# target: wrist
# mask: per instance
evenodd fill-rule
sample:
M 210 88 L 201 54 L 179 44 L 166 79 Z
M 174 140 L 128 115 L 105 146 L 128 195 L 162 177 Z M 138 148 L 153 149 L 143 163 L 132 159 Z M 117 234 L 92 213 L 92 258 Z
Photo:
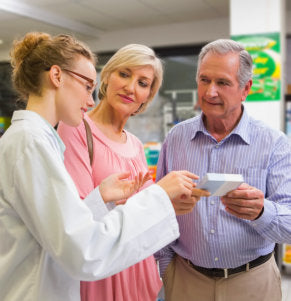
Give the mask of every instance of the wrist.
M 262 215 L 264 211 L 264 207 L 263 207 L 260 212 L 258 216 L 253 220 L 255 220 L 259 219 Z
M 103 184 L 102 186 L 102 182 L 99 187 L 99 191 L 104 203 L 108 203 L 109 202 L 108 197 L 106 193 L 106 189 L 104 189 Z

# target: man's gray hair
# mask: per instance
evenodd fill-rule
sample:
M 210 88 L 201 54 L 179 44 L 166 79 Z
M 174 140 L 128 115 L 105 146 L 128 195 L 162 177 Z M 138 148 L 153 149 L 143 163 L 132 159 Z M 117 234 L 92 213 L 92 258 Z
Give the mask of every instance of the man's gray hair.
M 198 63 L 197 68 L 196 79 L 198 82 L 198 76 L 200 68 L 201 63 L 206 54 L 209 52 L 215 53 L 223 55 L 231 52 L 239 54 L 239 67 L 237 76 L 239 82 L 240 88 L 243 88 L 246 84 L 252 77 L 252 59 L 249 53 L 245 50 L 244 46 L 240 43 L 229 39 L 218 39 L 206 45 L 202 48 L 198 58 Z

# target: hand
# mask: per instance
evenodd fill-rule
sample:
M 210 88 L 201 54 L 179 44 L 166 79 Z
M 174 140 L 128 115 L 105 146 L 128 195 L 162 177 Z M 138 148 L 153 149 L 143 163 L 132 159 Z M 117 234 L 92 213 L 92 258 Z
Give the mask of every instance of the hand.
M 100 193 L 105 203 L 115 201 L 119 201 L 116 203 L 124 203 L 128 197 L 129 197 L 142 187 L 146 181 L 150 179 L 149 173 L 144 174 L 140 173 L 136 176 L 134 180 L 126 180 L 130 175 L 129 171 L 124 173 L 117 173 L 110 176 L 104 179 L 101 183 L 99 187 Z
M 202 197 L 208 197 L 212 194 L 206 190 L 202 189 L 194 188 L 192 188 L 192 197 L 198 198 L 196 199 L 199 200 L 201 196 Z M 196 183 L 194 183 L 194 186 L 196 186 Z
M 250 220 L 254 220 L 260 216 L 263 211 L 264 205 L 264 195 L 262 191 L 243 182 L 237 189 L 230 192 L 225 196 L 221 198 L 222 202 L 225 206 L 226 211 L 235 216 L 239 218 Z
M 140 173 L 134 178 L 135 183 L 134 186 L 133 191 L 127 198 L 120 200 L 119 200 L 115 202 L 116 205 L 125 204 L 127 200 L 128 197 L 135 193 L 139 191 L 148 180 L 152 180 L 151 176 L 150 175 L 148 171 L 144 176 L 142 172 L 138 172 Z
M 175 210 L 177 215 L 182 215 L 191 212 L 201 197 L 206 197 L 210 196 L 210 192 L 200 189 L 196 188 L 192 188 L 192 192 L 191 197 L 188 197 L 188 198 L 184 195 L 183 194 L 179 200 L 179 198 L 172 201 Z M 198 184 L 194 183 L 193 183 L 193 187 L 194 187 Z
M 172 202 L 172 204 L 177 215 L 179 215 L 191 212 L 195 205 L 198 200 L 196 196 L 192 196 L 192 190 L 195 185 L 192 180 L 200 178 L 196 175 L 187 171 L 172 171 L 156 183 L 160 186 L 165 190 Z

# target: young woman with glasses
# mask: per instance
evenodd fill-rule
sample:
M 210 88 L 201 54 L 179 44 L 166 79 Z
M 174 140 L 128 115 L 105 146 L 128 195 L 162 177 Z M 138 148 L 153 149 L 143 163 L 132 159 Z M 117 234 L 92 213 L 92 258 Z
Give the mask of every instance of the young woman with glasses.
M 110 276 L 147 257 L 176 238 L 179 234 L 174 209 L 182 202 L 187 202 L 189 208 L 194 206 L 196 199 L 191 196 L 193 174 L 183 171 L 170 174 L 156 184 L 129 198 L 125 206 L 119 206 L 108 213 L 105 203 L 127 198 L 143 184 L 143 177 L 140 173 L 134 180 L 126 180 L 130 173 L 114 174 L 100 183 L 82 202 L 77 189 L 63 164 L 64 145 L 54 128 L 61 121 L 70 126 L 77 126 L 81 123 L 88 106 L 93 105 L 92 93 L 96 84 L 95 57 L 84 44 L 67 35 L 51 36 L 44 33 L 30 33 L 14 43 L 11 51 L 12 77 L 15 88 L 27 103 L 26 110 L 14 112 L 11 125 L 0 140 L 0 301 L 15 300 L 60 300 L 73 301 L 80 300 L 80 280 L 92 281 Z

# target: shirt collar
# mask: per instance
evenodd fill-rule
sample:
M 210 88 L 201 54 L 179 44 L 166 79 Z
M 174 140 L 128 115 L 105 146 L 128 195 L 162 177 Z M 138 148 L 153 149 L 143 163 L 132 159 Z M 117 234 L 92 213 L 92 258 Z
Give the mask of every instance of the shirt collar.
M 18 110 L 13 113 L 12 122 L 12 123 L 15 121 L 24 119 L 33 122 L 37 122 L 40 127 L 51 135 L 55 138 L 60 148 L 62 155 L 63 155 L 65 150 L 65 146 L 63 142 L 57 132 L 49 122 L 45 119 L 35 112 L 27 110 Z
M 223 139 L 225 139 L 230 136 L 233 135 L 238 135 L 245 143 L 250 144 L 250 131 L 248 130 L 249 118 L 250 118 L 244 106 L 242 106 L 243 112 L 243 113 L 240 120 L 238 124 L 228 136 Z M 195 138 L 199 132 L 209 136 L 211 136 L 205 127 L 203 120 L 203 115 L 204 117 L 203 111 L 199 116 L 199 123 L 197 127 L 193 133 L 191 139 Z

